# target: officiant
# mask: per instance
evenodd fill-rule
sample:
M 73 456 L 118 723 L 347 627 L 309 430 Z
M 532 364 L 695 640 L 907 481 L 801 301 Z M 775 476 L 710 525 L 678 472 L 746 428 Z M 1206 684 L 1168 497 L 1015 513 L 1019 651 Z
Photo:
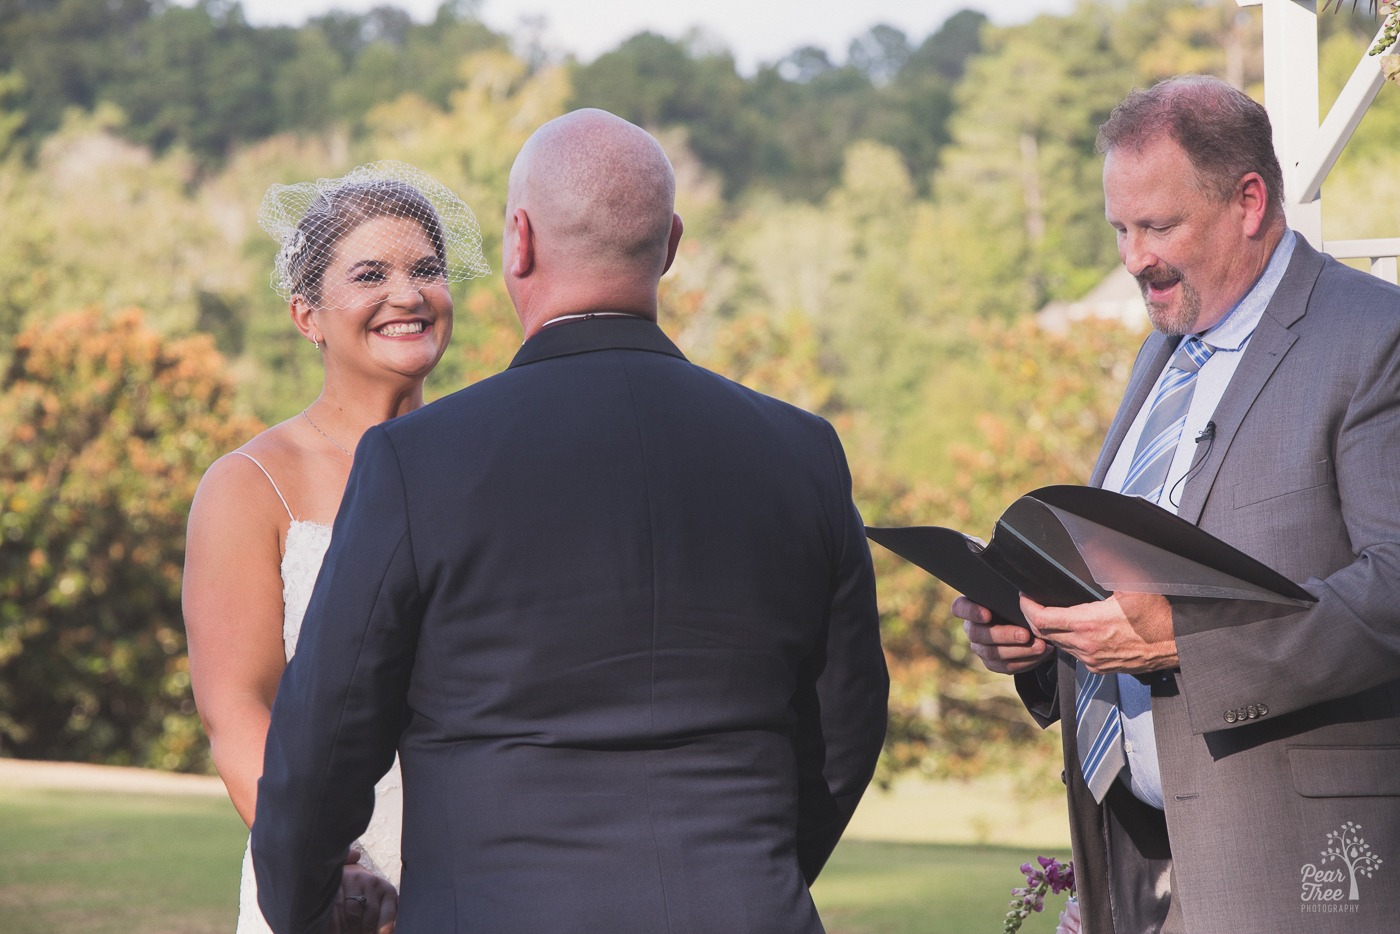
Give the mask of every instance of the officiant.
M 1214 77 L 1185 76 L 1130 95 L 1099 130 L 1106 210 L 1124 265 L 1139 281 L 1154 331 L 1141 350 L 1092 477 L 1092 484 L 1147 498 L 1282 572 L 1317 599 L 1310 607 L 1125 593 L 1067 609 L 1021 600 L 1031 630 L 1006 624 L 965 597 L 955 602 L 974 650 L 993 671 L 1012 674 L 1033 718 L 1062 726 L 1076 875 L 1087 933 L 1372 932 L 1393 928 L 1391 898 L 1400 888 L 1400 408 L 1400 289 L 1322 255 L 1286 225 L 1281 172 L 1264 108 Z M 1308 885 L 1308 869 L 1350 875 L 1347 885 Z M 1319 868 L 1342 835 L 1344 860 Z

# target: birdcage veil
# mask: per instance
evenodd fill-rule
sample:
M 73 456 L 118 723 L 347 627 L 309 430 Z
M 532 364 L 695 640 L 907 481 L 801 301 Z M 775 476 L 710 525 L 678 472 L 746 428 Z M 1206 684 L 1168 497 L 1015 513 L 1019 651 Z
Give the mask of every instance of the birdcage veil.
M 357 167 L 340 178 L 326 178 L 289 185 L 275 184 L 267 192 L 258 211 L 258 224 L 279 243 L 270 285 L 285 300 L 298 293 L 322 307 L 349 302 L 355 290 L 332 293 L 322 280 L 341 240 L 363 223 L 385 217 L 412 219 L 427 237 L 436 255 L 436 263 L 413 262 L 401 273 L 417 281 L 456 282 L 490 274 L 490 269 L 482 253 L 480 227 L 470 208 L 457 195 L 423 171 L 402 162 L 379 161 Z M 383 237 L 360 247 L 370 259 L 390 256 L 405 237 L 391 226 L 379 225 Z M 380 287 L 393 271 L 391 262 L 374 267 L 383 280 L 364 275 L 355 281 L 361 292 Z

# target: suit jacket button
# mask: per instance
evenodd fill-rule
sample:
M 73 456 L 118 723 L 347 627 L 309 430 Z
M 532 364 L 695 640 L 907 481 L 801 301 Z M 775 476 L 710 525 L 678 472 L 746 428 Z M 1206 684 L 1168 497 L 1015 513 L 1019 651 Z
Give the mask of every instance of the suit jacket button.
M 1250 705 L 1247 709 L 1247 714 L 1249 719 L 1257 719 L 1259 715 L 1258 707 L 1254 705 Z
M 1261 717 L 1268 715 L 1268 708 L 1265 704 L 1261 704 L 1257 705 L 1258 712 Z
M 1234 723 L 1236 720 L 1236 716 L 1234 710 L 1227 710 L 1224 715 L 1224 718 L 1227 723 Z

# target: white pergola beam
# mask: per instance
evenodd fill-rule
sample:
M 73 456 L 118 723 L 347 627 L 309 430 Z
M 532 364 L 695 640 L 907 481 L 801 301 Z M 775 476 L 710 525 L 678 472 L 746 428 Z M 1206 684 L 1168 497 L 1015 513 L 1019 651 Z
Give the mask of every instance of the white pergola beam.
M 1400 236 L 1391 238 L 1383 238 L 1348 240 L 1327 240 L 1328 252 L 1336 258 L 1373 258 L 1385 254 L 1400 255 Z
M 1361 59 L 1320 127 L 1306 156 L 1300 162 L 1297 178 L 1299 201 L 1310 201 L 1319 197 L 1323 183 L 1384 83 L 1380 56 L 1365 54 Z M 1368 49 L 1379 41 L 1384 30 L 1384 25 L 1377 32 Z
M 1317 193 L 1305 198 L 1300 172 L 1303 155 L 1313 151 L 1318 133 L 1318 112 L 1319 102 L 1316 0 L 1266 0 L 1263 4 L 1263 26 L 1265 102 L 1273 126 L 1275 147 L 1284 176 L 1285 206 L 1290 225 L 1318 249 L 1322 244 L 1321 202 Z
M 1275 147 L 1284 176 L 1285 208 L 1289 224 L 1312 245 L 1340 259 L 1368 259 L 1373 274 L 1395 283 L 1400 269 L 1400 238 L 1322 241 L 1322 186 L 1384 82 L 1379 56 L 1364 54 L 1320 126 L 1318 121 L 1319 101 L 1317 21 L 1317 0 L 1235 0 L 1240 7 L 1263 7 L 1265 105 L 1273 125 Z M 1373 47 L 1384 29 L 1383 24 L 1368 48 Z

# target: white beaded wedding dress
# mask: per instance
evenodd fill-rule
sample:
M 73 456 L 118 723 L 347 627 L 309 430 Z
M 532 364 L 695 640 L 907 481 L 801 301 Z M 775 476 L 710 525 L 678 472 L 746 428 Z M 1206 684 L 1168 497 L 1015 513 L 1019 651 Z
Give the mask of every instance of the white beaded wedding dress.
M 281 564 L 284 607 L 283 635 L 286 657 L 289 661 L 295 652 L 303 616 L 331 537 L 331 526 L 296 519 L 271 476 L 256 459 L 244 454 L 264 472 L 291 517 Z M 398 760 L 376 786 L 376 805 L 370 824 L 357 843 L 363 850 L 359 864 L 384 877 L 397 888 L 400 874 L 400 842 L 402 819 L 402 788 Z M 236 934 L 272 934 L 258 907 L 256 885 L 249 849 L 245 849 L 240 892 L 240 910 Z

